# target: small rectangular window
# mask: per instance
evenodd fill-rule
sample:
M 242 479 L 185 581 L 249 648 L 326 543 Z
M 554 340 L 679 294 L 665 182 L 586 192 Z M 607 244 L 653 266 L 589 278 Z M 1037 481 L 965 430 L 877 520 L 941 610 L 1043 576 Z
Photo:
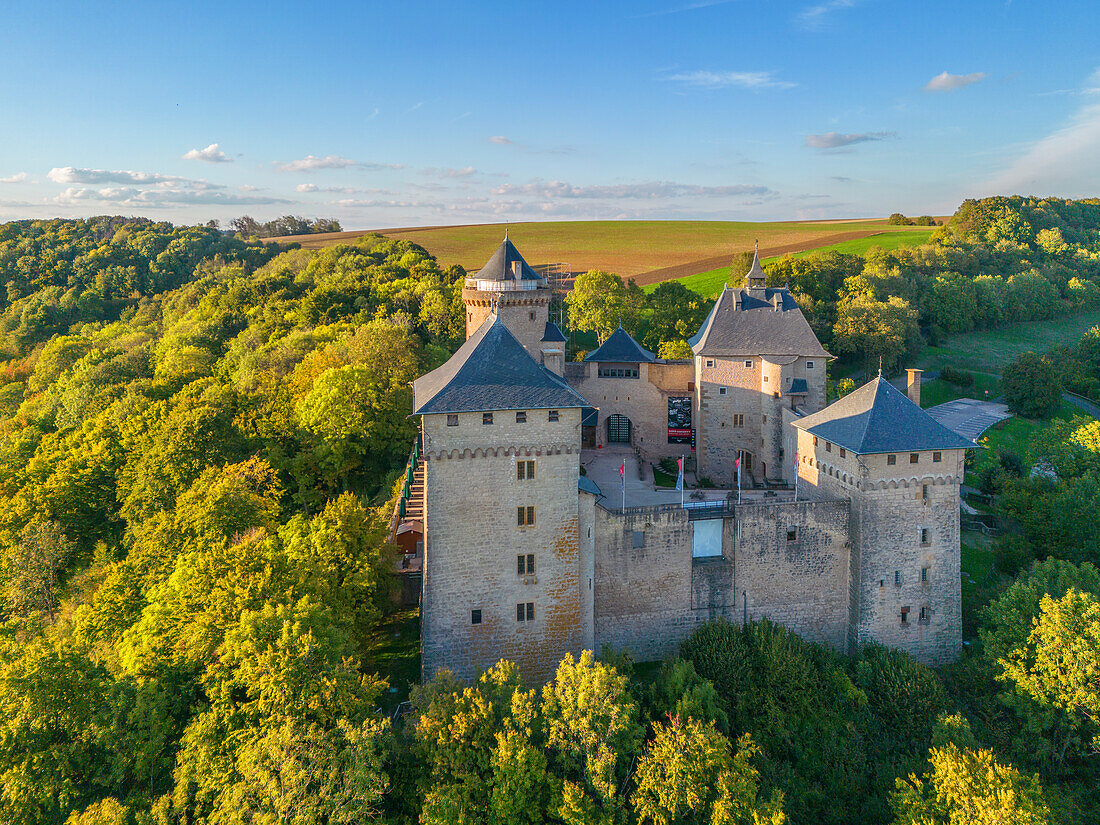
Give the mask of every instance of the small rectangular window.
M 535 617 L 534 612 L 534 602 L 526 602 L 526 620 L 529 622 L 533 621 Z
M 933 453 L 933 457 L 932 459 L 935 464 L 941 462 L 942 456 L 941 452 L 937 451 Z
M 793 542 L 797 540 L 797 527 L 789 527 L 786 532 L 786 540 L 789 542 Z
M 459 416 L 456 414 L 447 414 L 447 426 L 451 427 L 458 426 L 459 422 Z
M 920 607 L 919 620 L 919 624 L 928 624 L 930 621 L 930 609 L 927 605 Z
M 526 560 L 527 562 L 527 575 L 535 575 L 535 554 L 527 554 Z
M 733 414 L 733 427 L 744 427 L 744 414 Z
M 920 534 L 921 540 L 921 545 L 926 546 L 930 543 L 929 540 L 930 535 L 928 528 L 921 528 Z
M 923 501 L 928 502 L 930 495 L 930 485 L 924 482 L 922 485 L 921 493 Z
M 909 624 L 909 618 L 910 608 L 911 607 L 907 606 L 902 607 L 900 612 L 901 624 L 904 626 Z
M 559 410 L 548 410 L 548 422 L 555 422 L 559 421 Z
M 535 311 L 531 311 L 530 313 L 529 311 L 529 317 L 530 321 L 535 321 L 536 315 Z
M 493 425 L 493 413 L 489 412 L 485 412 L 487 413 L 483 413 L 483 425 Z
M 720 387 L 719 390 L 719 395 L 726 395 L 727 393 L 727 388 L 725 387 Z
M 816 446 L 818 445 L 818 439 L 815 435 L 813 438 L 813 445 Z
M 896 465 L 896 455 L 891 454 L 887 456 L 887 465 Z
M 841 447 L 839 452 L 840 454 L 841 459 L 842 458 L 846 457 L 846 449 L 842 447 Z
M 763 377 L 763 381 L 764 383 L 768 383 L 769 381 L 769 377 L 768 375 L 764 375 Z
M 535 506 L 521 506 L 517 508 L 517 525 L 521 527 L 533 527 L 535 524 Z
M 929 571 L 929 567 L 923 567 L 921 571 L 921 580 L 922 584 L 928 582 Z
M 832 443 L 827 441 L 825 447 L 826 445 L 826 452 L 832 452 Z
M 812 361 L 807 361 L 806 364 L 806 368 L 809 369 L 813 369 L 814 367 L 814 362 Z
M 516 423 L 526 423 L 527 419 L 527 415 L 526 411 L 517 411 L 515 414 L 515 419 Z
M 482 611 L 479 609 L 473 609 L 471 612 L 471 625 L 477 625 L 482 623 Z
M 713 368 L 715 364 L 714 360 L 710 359 L 706 359 L 706 367 L 711 368 Z
M 535 477 L 535 460 L 519 460 L 516 465 L 517 471 L 517 480 L 533 480 Z
M 895 584 L 896 588 L 901 586 L 901 576 L 900 571 L 895 571 Z
M 526 603 L 517 603 L 517 622 L 530 622 L 534 620 L 534 602 L 528 602 Z
M 747 360 L 743 363 L 745 363 L 745 367 L 751 369 L 753 366 L 753 361 L 751 360 Z
M 522 622 L 525 621 L 525 607 L 524 603 L 517 603 L 517 610 L 516 617 L 518 622 Z
M 919 453 L 911 453 L 909 459 L 910 464 L 917 464 L 919 461 Z
M 535 571 L 535 558 L 534 554 L 519 554 L 517 557 L 517 575 L 522 576 L 529 575 L 533 575 Z

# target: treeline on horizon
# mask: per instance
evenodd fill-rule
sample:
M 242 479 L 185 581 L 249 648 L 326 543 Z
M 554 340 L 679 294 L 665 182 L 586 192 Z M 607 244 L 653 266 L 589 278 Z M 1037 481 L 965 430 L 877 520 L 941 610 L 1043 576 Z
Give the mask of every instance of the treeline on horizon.
M 1016 566 L 969 619 L 973 644 L 957 665 L 934 671 L 878 648 L 845 658 L 768 625 L 705 627 L 662 667 L 634 665 L 617 653 L 563 665 L 552 685 L 534 693 L 507 664 L 468 687 L 442 677 L 413 691 L 413 713 L 395 722 L 377 712 L 387 701 L 379 623 L 393 608 L 392 550 L 386 544 L 393 491 L 416 430 L 408 381 L 444 362 L 464 338 L 463 270 L 445 269 L 416 244 L 373 236 L 315 251 L 259 243 L 205 228 L 104 217 L 0 224 L 0 735 L 0 822 L 87 825 L 256 822 L 586 822 L 948 822 L 959 799 L 992 822 L 1097 822 L 1095 649 L 1100 550 L 1071 527 L 1096 521 L 1097 500 L 1064 495 L 1060 530 L 1047 541 L 1039 517 L 1020 509 L 1023 542 L 999 555 Z M 815 327 L 854 295 L 880 304 L 932 295 L 940 277 L 903 261 L 957 261 L 950 284 L 994 279 L 1007 294 L 1038 277 L 1059 312 L 1070 310 L 1073 280 L 1096 287 L 1100 208 L 1093 202 L 993 199 L 965 204 L 929 247 L 861 259 L 829 253 L 784 263 Z M 1100 477 L 1100 440 L 1083 433 L 1058 464 L 1078 492 Z M 623 322 L 670 324 L 656 345 L 688 337 L 659 297 Z M 1003 477 L 1007 501 L 1028 500 L 1027 480 Z M 846 292 L 851 277 L 883 292 Z M 1050 663 L 1081 663 L 1071 675 Z
M 865 256 L 828 251 L 777 260 L 764 265 L 767 286 L 788 286 L 824 348 L 844 359 L 869 368 L 878 366 L 880 356 L 885 369 L 894 370 L 904 358 L 914 358 L 925 344 L 939 344 L 948 335 L 994 327 L 1009 322 L 1043 320 L 1100 308 L 1100 199 L 1070 200 L 1015 197 L 996 197 L 964 201 L 948 224 L 933 231 L 930 244 L 889 250 L 873 249 Z M 601 341 L 621 322 L 644 346 L 667 357 L 691 357 L 685 342 L 699 329 L 714 303 L 675 281 L 664 282 L 647 295 L 634 284 L 609 273 L 595 271 L 579 276 L 568 299 L 570 323 L 575 329 L 595 332 Z M 752 262 L 751 252 L 734 260 L 730 285 L 739 287 Z

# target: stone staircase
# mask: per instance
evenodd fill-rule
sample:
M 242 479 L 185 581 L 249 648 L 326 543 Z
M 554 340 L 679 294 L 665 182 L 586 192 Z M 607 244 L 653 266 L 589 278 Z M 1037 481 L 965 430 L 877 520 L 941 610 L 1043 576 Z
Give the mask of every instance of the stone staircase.
M 405 520 L 423 521 L 425 505 L 424 490 L 424 472 L 423 459 L 418 459 L 413 474 L 413 480 L 409 487 L 409 494 L 406 505 Z

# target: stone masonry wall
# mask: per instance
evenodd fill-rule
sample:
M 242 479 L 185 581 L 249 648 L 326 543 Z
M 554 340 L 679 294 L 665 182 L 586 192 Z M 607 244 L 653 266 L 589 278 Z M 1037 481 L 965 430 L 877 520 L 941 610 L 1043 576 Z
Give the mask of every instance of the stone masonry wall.
M 580 409 L 562 409 L 559 422 L 549 422 L 546 410 L 527 410 L 527 423 L 517 423 L 513 411 L 495 411 L 493 425 L 483 425 L 481 413 L 460 414 L 458 427 L 446 427 L 446 415 L 423 416 L 426 506 L 424 522 L 425 555 L 422 606 L 422 675 L 426 680 L 443 667 L 468 681 L 503 657 L 517 662 L 524 677 L 534 683 L 549 678 L 566 651 L 577 654 L 586 646 L 582 577 L 588 570 L 579 536 L 581 516 L 578 489 L 580 434 Z M 517 506 L 536 506 L 535 527 L 517 525 Z M 517 480 L 516 463 L 520 460 L 536 461 L 535 480 Z M 535 553 L 535 575 L 518 575 L 517 555 Z M 534 621 L 517 621 L 516 604 L 534 604 Z M 481 624 L 472 624 L 471 611 L 481 610 Z
M 807 501 L 735 506 L 735 518 L 726 521 L 724 544 L 733 548 L 737 616 L 742 617 L 746 612 L 750 620 L 768 619 L 789 628 L 810 641 L 829 645 L 840 651 L 846 651 L 849 620 L 849 501 Z M 794 531 L 794 540 L 787 540 L 790 529 Z
M 546 288 L 500 292 L 485 292 L 465 287 L 462 294 L 467 313 L 466 334 L 467 339 L 476 331 L 491 313 L 495 302 L 501 319 L 512 333 L 535 359 L 541 363 L 541 342 L 549 315 L 550 290 Z

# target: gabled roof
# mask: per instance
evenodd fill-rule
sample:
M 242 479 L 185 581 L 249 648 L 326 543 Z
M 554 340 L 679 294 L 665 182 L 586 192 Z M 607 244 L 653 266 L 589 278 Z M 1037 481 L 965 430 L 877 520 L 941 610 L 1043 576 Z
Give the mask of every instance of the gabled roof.
M 532 357 L 496 315 L 491 315 L 445 364 L 413 382 L 414 400 L 414 414 L 474 412 L 479 411 L 571 408 L 588 406 L 586 400 L 569 387 L 565 381 L 535 361 Z
M 972 448 L 978 445 L 942 425 L 914 403 L 901 391 L 879 376 L 819 412 L 794 420 L 793 426 L 861 455 L 871 454 Z
M 472 276 L 478 280 L 495 281 L 504 281 L 513 280 L 513 262 L 520 262 L 521 280 L 543 280 L 528 264 L 509 239 L 506 236 L 504 240 L 485 265 Z
M 585 357 L 584 361 L 601 362 L 620 362 L 631 363 L 652 362 L 656 360 L 655 354 L 643 348 L 620 326 L 604 343 Z
M 748 290 L 727 288 L 721 294 L 701 328 L 689 341 L 695 354 L 733 357 L 744 356 L 778 355 L 831 358 L 830 354 L 823 349 L 788 288 L 773 288 Z
M 547 321 L 545 327 L 543 336 L 541 342 L 565 343 L 567 339 L 556 324 L 551 321 Z

